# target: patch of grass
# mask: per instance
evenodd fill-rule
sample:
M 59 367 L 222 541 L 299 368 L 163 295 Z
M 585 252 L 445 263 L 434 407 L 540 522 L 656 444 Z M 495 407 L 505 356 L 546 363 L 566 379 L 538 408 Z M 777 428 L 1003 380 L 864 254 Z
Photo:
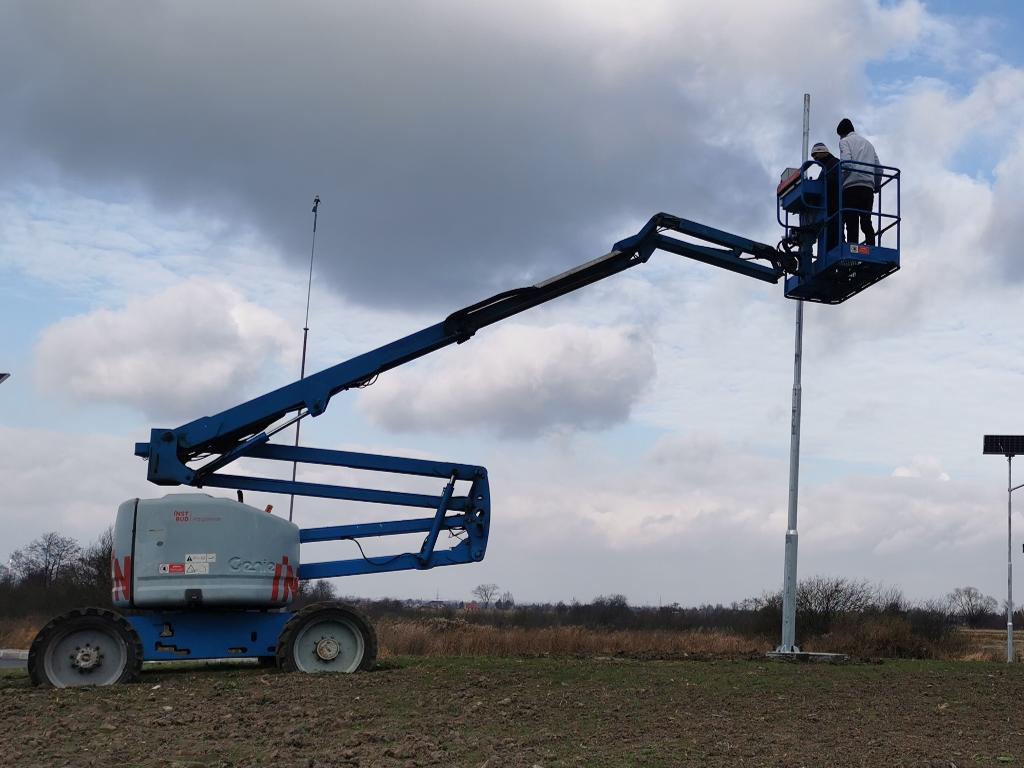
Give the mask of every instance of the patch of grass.
M 28 649 L 37 632 L 46 622 L 46 618 L 39 616 L 29 616 L 25 617 L 0 617 L 0 648 Z

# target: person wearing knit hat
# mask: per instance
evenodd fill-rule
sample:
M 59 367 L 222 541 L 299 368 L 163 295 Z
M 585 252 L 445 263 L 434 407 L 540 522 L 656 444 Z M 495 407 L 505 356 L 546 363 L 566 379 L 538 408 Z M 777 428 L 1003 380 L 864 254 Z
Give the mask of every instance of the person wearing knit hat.
M 848 242 L 854 244 L 858 242 L 858 222 L 864 234 L 864 244 L 875 245 L 875 232 L 871 214 L 874 203 L 874 194 L 880 183 L 879 159 L 873 145 L 866 139 L 856 133 L 850 118 L 843 118 L 837 126 L 837 133 L 840 137 L 839 145 L 841 161 L 849 164 L 843 167 L 843 207 L 847 209 L 843 216 Z
M 839 244 L 841 237 L 841 221 L 838 215 L 839 199 L 839 174 L 838 170 L 839 160 L 832 154 L 824 143 L 819 142 L 812 147 L 810 154 L 822 167 L 821 176 L 824 180 L 825 184 L 826 216 L 826 230 L 825 251 L 829 252 Z

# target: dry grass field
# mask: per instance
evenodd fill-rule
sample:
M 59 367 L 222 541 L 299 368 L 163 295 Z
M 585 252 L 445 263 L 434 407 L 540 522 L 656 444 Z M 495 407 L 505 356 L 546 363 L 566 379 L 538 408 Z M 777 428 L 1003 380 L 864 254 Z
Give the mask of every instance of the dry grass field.
M 612 630 L 602 631 L 573 626 L 535 629 L 504 628 L 440 619 L 429 619 L 420 621 L 384 620 L 375 624 L 384 653 L 402 656 L 456 657 L 475 656 L 505 657 L 526 656 L 627 656 L 633 658 L 735 657 L 762 654 L 771 648 L 767 638 L 752 638 L 722 631 Z
M 614 656 L 641 659 L 730 658 L 757 657 L 772 649 L 776 638 L 751 636 L 723 631 L 699 630 L 602 630 L 572 626 L 532 629 L 497 627 L 441 618 L 385 619 L 374 622 L 380 640 L 381 656 L 472 657 Z M 805 650 L 847 653 L 857 658 L 884 658 L 903 654 L 885 652 L 887 645 L 897 644 L 900 650 L 913 649 L 914 644 L 900 624 L 893 627 L 876 622 L 866 624 L 860 634 L 840 633 L 810 639 L 802 644 Z M 1005 662 L 1006 633 L 1000 630 L 961 630 L 956 641 L 939 648 L 922 647 L 920 656 L 946 660 Z M 0 620 L 0 648 L 28 648 L 37 630 L 44 622 L 42 616 L 16 620 Z M 1014 633 L 1018 659 L 1024 660 L 1024 631 Z
M 966 639 L 966 650 L 962 658 L 966 660 L 1005 662 L 1006 658 L 1007 633 L 1006 629 L 996 630 L 986 629 L 972 630 L 961 630 Z M 1024 631 L 1014 630 L 1014 648 L 1016 661 L 1024 662 Z

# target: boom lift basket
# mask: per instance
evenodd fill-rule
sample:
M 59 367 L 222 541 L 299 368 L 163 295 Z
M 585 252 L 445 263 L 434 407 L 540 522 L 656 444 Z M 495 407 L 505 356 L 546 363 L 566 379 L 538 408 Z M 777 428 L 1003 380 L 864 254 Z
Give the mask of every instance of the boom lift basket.
M 800 169 L 789 169 L 778 188 L 777 220 L 786 229 L 782 247 L 799 251 L 799 270 L 785 280 L 785 295 L 789 298 L 831 304 L 840 303 L 900 269 L 900 170 L 894 167 L 841 161 L 832 172 L 839 174 L 838 200 L 829 199 L 824 167 L 814 160 L 806 162 Z M 846 172 L 853 169 L 872 172 L 879 179 L 870 216 L 876 232 L 872 243 L 847 243 L 842 217 L 855 211 L 844 198 L 841 180 Z M 817 178 L 809 178 L 806 173 L 812 165 L 820 168 Z

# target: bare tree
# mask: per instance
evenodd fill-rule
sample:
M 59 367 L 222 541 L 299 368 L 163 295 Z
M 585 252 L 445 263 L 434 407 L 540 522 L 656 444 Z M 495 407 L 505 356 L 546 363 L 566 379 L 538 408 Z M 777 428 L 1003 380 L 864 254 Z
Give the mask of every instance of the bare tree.
M 82 551 L 80 557 L 82 578 L 88 582 L 97 584 L 100 589 L 109 593 L 112 579 L 111 570 L 111 560 L 113 553 L 113 528 L 109 525 L 99 536 L 96 540 Z
M 998 603 L 995 598 L 983 594 L 976 587 L 968 586 L 954 589 L 948 596 L 951 613 L 959 617 L 970 627 L 975 627 L 979 625 L 987 618 L 995 613 L 998 607 Z
M 496 607 L 503 610 L 507 610 L 515 607 L 515 600 L 513 594 L 509 591 L 505 591 L 496 603 Z
M 798 586 L 797 604 L 798 610 L 806 611 L 810 614 L 830 618 L 845 613 L 859 613 L 870 607 L 874 601 L 875 591 L 869 582 L 853 580 L 842 577 L 815 576 L 801 581 Z
M 109 605 L 111 600 L 112 582 L 113 528 L 108 526 L 97 539 L 82 550 L 74 562 L 64 569 L 60 578 L 61 582 L 67 582 L 66 586 L 60 587 L 88 605 Z
M 480 601 L 484 603 L 485 607 L 489 607 L 491 603 L 498 594 L 500 589 L 499 585 L 491 583 L 479 585 L 472 590 L 472 594 Z
M 314 582 L 306 581 L 300 582 L 296 607 L 298 607 L 313 603 L 329 601 L 335 599 L 336 595 L 336 591 L 333 584 L 326 580 L 321 579 Z
M 906 613 L 910 606 L 901 589 L 896 586 L 888 586 L 880 584 L 876 589 L 875 594 L 875 600 L 877 609 L 885 613 L 895 614 Z
M 44 587 L 49 587 L 62 575 L 64 570 L 75 564 L 81 554 L 81 547 L 73 538 L 61 535 L 55 532 L 48 532 L 21 549 L 15 551 L 11 556 L 11 568 L 18 579 L 38 579 Z
M 594 599 L 590 607 L 591 620 L 599 625 L 620 628 L 627 628 L 634 616 L 634 612 L 629 606 L 627 597 L 621 593 L 604 596 L 599 596 Z

